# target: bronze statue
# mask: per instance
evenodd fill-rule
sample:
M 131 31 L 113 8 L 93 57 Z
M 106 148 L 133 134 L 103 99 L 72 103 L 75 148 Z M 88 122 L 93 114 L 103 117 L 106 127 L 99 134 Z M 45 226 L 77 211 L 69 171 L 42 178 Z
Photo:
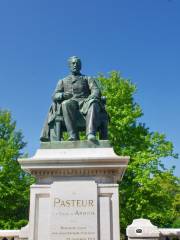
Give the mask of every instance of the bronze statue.
M 56 87 L 55 91 L 53 95 L 53 102 L 49 110 L 45 125 L 42 131 L 40 141 L 60 141 L 62 138 L 62 132 L 67 130 L 69 137 L 68 141 L 74 141 L 79 140 L 79 131 L 84 130 L 86 131 L 86 135 L 88 140 L 96 140 L 96 132 L 99 131 L 100 139 L 107 139 L 107 130 L 108 118 L 107 114 L 105 110 L 105 98 L 102 97 L 99 85 L 96 79 L 85 75 L 81 74 L 81 61 L 77 56 L 70 57 L 68 61 L 71 74 L 59 81 Z

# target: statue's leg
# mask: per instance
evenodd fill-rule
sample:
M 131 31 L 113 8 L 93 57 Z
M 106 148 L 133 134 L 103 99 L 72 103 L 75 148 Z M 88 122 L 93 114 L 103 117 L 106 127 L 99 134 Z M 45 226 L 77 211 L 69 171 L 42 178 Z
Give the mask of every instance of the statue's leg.
M 56 139 L 57 137 L 56 141 L 61 141 L 62 136 L 60 135 L 62 135 L 61 126 L 61 120 L 57 118 L 56 119 L 56 125 L 55 123 L 56 129 Z
M 99 102 L 93 102 L 90 106 L 87 113 L 86 118 L 86 135 L 89 136 L 87 135 L 91 134 L 95 136 L 96 134 L 97 128 L 99 124 L 100 107 L 98 103 Z
M 77 140 L 79 139 L 77 130 L 76 123 L 77 117 L 76 117 L 79 110 L 78 102 L 74 100 L 69 99 L 62 102 L 62 110 L 65 123 L 67 130 L 69 134 L 69 140 Z
M 108 120 L 106 115 L 104 114 L 101 115 L 99 130 L 99 139 L 102 140 L 107 140 L 108 138 Z

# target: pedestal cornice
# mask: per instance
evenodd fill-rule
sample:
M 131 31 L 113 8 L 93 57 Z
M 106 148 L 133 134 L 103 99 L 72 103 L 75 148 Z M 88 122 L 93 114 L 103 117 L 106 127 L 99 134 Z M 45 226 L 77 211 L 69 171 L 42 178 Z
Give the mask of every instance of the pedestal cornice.
M 29 158 L 19 159 L 22 169 L 35 176 L 37 179 L 53 177 L 89 177 L 102 178 L 106 177 L 111 178 L 112 182 L 115 182 L 122 179 L 124 173 L 127 166 L 129 160 L 129 156 L 119 156 L 115 154 L 113 148 L 109 145 L 108 141 L 98 141 L 97 144 L 93 144 L 86 141 L 79 142 L 73 143 L 74 142 L 67 143 L 63 142 L 62 146 L 61 143 L 46 143 L 38 149 L 36 153 L 33 157 Z M 78 147 L 71 148 L 70 147 L 75 145 Z M 58 145 L 60 146 L 58 149 Z

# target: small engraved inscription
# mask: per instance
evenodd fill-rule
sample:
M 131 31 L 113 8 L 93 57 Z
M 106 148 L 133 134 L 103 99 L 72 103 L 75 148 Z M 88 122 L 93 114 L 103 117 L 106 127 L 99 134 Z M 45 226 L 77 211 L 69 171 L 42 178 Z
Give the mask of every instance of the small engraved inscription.
M 92 182 L 77 182 L 79 183 L 71 182 L 56 182 L 53 183 L 51 200 L 51 220 L 50 222 L 51 226 L 50 231 L 50 239 L 53 240 L 97 240 L 97 187 L 96 183 Z

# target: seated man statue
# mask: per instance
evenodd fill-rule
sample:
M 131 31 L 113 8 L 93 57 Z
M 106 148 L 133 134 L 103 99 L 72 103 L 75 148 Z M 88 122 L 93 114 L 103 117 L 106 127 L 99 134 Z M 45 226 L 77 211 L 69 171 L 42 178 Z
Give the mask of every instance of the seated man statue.
M 49 127 L 52 122 L 58 116 L 62 115 L 69 137 L 69 141 L 79 140 L 79 134 L 77 126 L 78 116 L 80 114 L 84 117 L 86 125 L 86 135 L 88 140 L 96 140 L 96 135 L 97 129 L 99 125 L 101 112 L 104 111 L 105 113 L 101 99 L 101 92 L 97 80 L 91 77 L 81 74 L 81 61 L 78 57 L 74 56 L 68 59 L 69 66 L 71 74 L 66 77 L 58 82 L 57 86 L 53 95 L 53 103 L 49 111 L 48 117 L 47 119 L 41 135 L 41 141 L 51 141 L 49 134 Z

